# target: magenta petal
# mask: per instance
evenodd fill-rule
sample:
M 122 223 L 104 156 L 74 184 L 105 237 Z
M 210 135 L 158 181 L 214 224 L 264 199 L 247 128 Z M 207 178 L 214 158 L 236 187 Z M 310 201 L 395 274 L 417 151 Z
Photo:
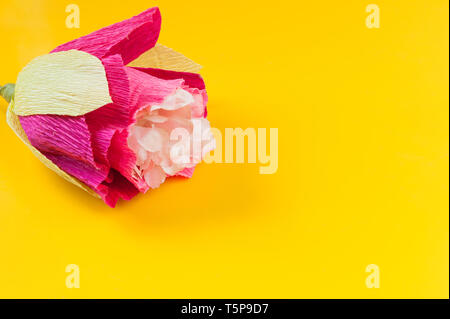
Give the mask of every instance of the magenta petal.
M 125 64 L 129 63 L 151 48 L 155 45 L 159 35 L 161 24 L 161 16 L 158 8 L 155 7 L 147 10 L 138 15 L 131 18 L 104 28 L 82 37 L 69 42 L 58 47 L 51 52 L 65 51 L 73 49 L 83 51 L 102 59 L 110 55 L 120 54 Z
M 133 151 L 129 149 L 127 140 L 128 136 L 128 130 L 122 130 L 121 132 L 117 131 L 112 138 L 110 147 L 108 153 L 108 159 L 111 166 L 118 171 L 138 189 L 143 192 L 148 188 L 143 180 L 136 175 L 135 168 L 136 160 L 136 156 Z
M 96 160 L 103 164 L 109 165 L 107 157 L 108 150 L 113 136 L 116 131 L 125 129 L 131 124 L 132 114 L 129 103 L 130 99 L 129 94 L 130 90 L 128 78 L 124 68 L 122 58 L 116 54 L 103 59 L 103 63 L 108 81 L 109 89 L 111 97 L 114 103 L 106 105 L 94 111 L 84 114 L 91 134 L 92 146 Z
M 87 185 L 95 190 L 100 184 L 104 181 L 108 174 L 107 168 L 99 169 L 91 165 L 85 163 L 81 161 L 63 155 L 43 152 L 43 154 L 61 169 L 67 173 L 75 177 Z
M 129 80 L 131 98 L 130 102 L 135 112 L 140 108 L 150 105 L 154 105 L 162 103 L 165 97 L 171 94 L 185 82 L 181 78 L 168 80 L 158 78 L 131 67 L 124 67 Z
M 36 148 L 42 152 L 49 153 L 61 154 L 86 163 L 93 166 L 96 166 L 91 146 L 90 133 L 84 117 L 80 116 L 76 117 L 60 115 L 32 115 L 30 116 L 19 116 L 20 122 L 31 144 Z
M 109 166 L 109 163 L 107 157 L 109 147 L 113 136 L 116 131 L 126 129 L 130 124 L 131 115 L 125 106 L 123 107 L 117 104 L 108 104 L 92 112 L 86 114 L 85 116 L 91 135 L 91 142 L 96 161 Z
M 137 189 L 116 171 L 109 169 L 108 161 L 98 161 L 91 145 L 96 141 L 97 152 L 106 159 L 111 139 L 118 127 L 126 127 L 128 123 L 128 114 L 121 114 L 120 109 L 116 104 L 110 104 L 84 116 L 76 117 L 56 115 L 36 115 L 19 117 L 22 126 L 31 144 L 62 170 L 78 179 L 96 191 L 108 205 L 114 206 L 119 198 L 129 199 L 138 193 Z M 91 137 L 91 130 L 95 133 Z
M 113 102 L 127 108 L 129 104 L 130 95 L 130 91 L 129 82 L 124 67 L 123 61 L 120 55 L 117 54 L 110 56 L 103 59 L 102 62 L 104 66 L 109 88 L 110 95 Z
M 100 170 L 76 160 L 64 156 L 44 153 L 44 155 L 60 168 L 69 174 L 76 177 L 97 192 L 100 196 L 109 206 L 114 207 L 119 199 L 122 198 L 126 200 L 130 199 L 140 192 L 127 180 L 116 171 L 112 169 L 109 173 L 105 170 Z
M 193 168 L 186 168 L 174 175 L 175 176 L 180 176 L 188 178 L 191 178 L 193 175 L 195 167 L 191 167 Z
M 179 79 L 183 79 L 185 82 L 185 84 L 192 88 L 205 89 L 205 85 L 203 80 L 200 74 L 185 72 L 180 72 L 160 69 L 150 68 L 132 68 L 140 71 L 158 78 L 168 80 Z
M 97 186 L 105 179 L 108 174 L 108 168 L 95 162 L 91 145 L 91 141 L 89 129 L 84 117 L 80 116 L 76 117 L 59 115 L 33 115 L 29 116 L 20 116 L 19 118 L 22 126 L 31 144 L 41 152 L 61 169 L 85 183 L 89 186 L 93 188 Z
M 132 184 L 119 173 L 112 168 L 109 175 L 107 180 L 103 184 L 98 186 L 98 191 L 103 200 L 110 206 L 114 207 L 119 199 L 122 198 L 126 200 L 129 200 L 138 194 L 139 192 Z
M 94 155 L 96 161 L 105 165 L 109 166 L 109 162 L 107 156 L 108 150 L 110 146 L 111 140 L 113 136 L 117 129 L 112 127 L 102 127 L 99 125 L 94 124 L 90 124 L 89 126 L 92 134 L 91 138 L 92 142 L 92 147 Z

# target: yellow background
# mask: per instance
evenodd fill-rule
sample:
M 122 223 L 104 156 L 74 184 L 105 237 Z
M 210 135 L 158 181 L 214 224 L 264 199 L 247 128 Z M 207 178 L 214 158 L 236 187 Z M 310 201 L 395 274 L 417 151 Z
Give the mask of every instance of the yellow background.
M 134 15 L 151 6 L 159 6 L 164 17 L 160 41 L 202 64 L 209 95 L 209 119 L 215 128 L 279 128 L 279 167 L 276 175 L 258 175 L 258 164 L 200 164 L 192 180 L 171 180 L 158 189 L 112 208 L 63 180 L 42 165 L 8 127 L 2 111 L 0 130 L 3 151 L 0 160 L 0 297 L 76 298 L 80 297 L 171 298 L 334 298 L 449 297 L 448 132 L 449 74 L 448 1 L 242 1 L 111 1 L 73 0 L 81 8 L 81 29 L 65 28 L 67 1 L 2 0 L 0 16 L 1 44 L 0 83 L 14 82 L 19 71 L 34 57 L 46 53 L 59 44 Z M 380 29 L 367 29 L 365 5 L 373 2 L 380 6 Z M 66 264 L 79 264 L 81 289 L 66 289 Z M 367 289 L 365 284 L 367 264 L 377 264 L 380 269 L 380 289 Z

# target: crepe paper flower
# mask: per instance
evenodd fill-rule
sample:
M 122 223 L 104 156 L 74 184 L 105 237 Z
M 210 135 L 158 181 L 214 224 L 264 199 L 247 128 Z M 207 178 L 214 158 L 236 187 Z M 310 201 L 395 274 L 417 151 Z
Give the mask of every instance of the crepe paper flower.
M 203 79 L 197 73 L 201 67 L 189 59 L 171 49 L 156 43 L 160 32 L 161 18 L 158 8 L 152 8 L 132 18 L 104 28 L 58 47 L 48 54 L 34 59 L 19 73 L 15 86 L 11 83 L 1 88 L 0 94 L 10 103 L 7 112 L 7 122 L 20 138 L 44 164 L 64 178 L 114 207 L 119 198 L 129 200 L 137 194 L 157 187 L 171 176 L 191 177 L 195 167 L 205 154 L 216 147 L 206 115 L 207 96 Z M 182 139 L 174 139 L 174 135 Z

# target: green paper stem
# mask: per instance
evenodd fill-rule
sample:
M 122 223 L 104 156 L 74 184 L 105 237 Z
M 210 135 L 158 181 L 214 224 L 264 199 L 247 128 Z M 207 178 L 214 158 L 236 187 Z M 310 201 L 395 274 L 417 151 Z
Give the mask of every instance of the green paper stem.
M 11 83 L 9 83 L 2 86 L 0 86 L 0 94 L 8 103 L 11 102 L 12 97 L 13 99 L 15 88 L 15 84 Z

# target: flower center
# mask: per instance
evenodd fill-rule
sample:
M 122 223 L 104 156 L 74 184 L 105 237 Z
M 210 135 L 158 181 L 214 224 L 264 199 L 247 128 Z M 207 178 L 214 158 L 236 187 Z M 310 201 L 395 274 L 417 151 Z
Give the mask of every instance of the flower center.
M 195 137 L 194 131 L 198 121 L 208 121 L 203 116 L 206 103 L 203 92 L 197 89 L 183 88 L 178 88 L 175 92 L 167 96 L 161 104 L 144 106 L 137 114 L 136 121 L 130 128 L 128 139 L 128 144 L 130 148 L 137 156 L 135 171 L 139 177 L 144 179 L 149 187 L 156 188 L 164 181 L 167 176 L 173 176 L 187 168 L 194 167 L 198 161 L 194 160 L 191 151 Z M 209 129 L 209 122 L 207 128 Z

